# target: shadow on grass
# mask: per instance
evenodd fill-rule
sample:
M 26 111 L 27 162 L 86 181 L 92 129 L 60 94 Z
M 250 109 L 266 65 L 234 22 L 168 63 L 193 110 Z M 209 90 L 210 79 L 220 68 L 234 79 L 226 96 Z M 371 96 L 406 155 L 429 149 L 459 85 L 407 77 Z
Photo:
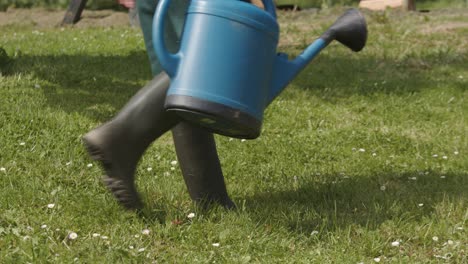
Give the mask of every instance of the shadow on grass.
M 332 45 L 327 52 L 319 56 L 302 72 L 294 79 L 293 84 L 302 89 L 306 89 L 311 96 L 315 96 L 331 102 L 357 94 L 366 96 L 377 93 L 391 94 L 403 96 L 437 86 L 437 82 L 443 81 L 444 85 L 464 89 L 466 84 L 462 79 L 452 78 L 449 74 L 464 71 L 466 54 L 459 54 L 449 51 L 442 51 L 438 53 L 419 54 L 399 60 L 384 57 L 380 58 L 366 53 L 355 54 L 337 45 Z M 122 56 L 65 55 L 61 56 L 21 56 L 15 59 L 13 73 L 31 73 L 46 83 L 42 86 L 49 105 L 67 112 L 77 112 L 88 116 L 101 122 L 106 120 L 122 107 L 132 95 L 148 81 L 151 77 L 147 56 L 145 52 L 141 51 Z M 286 49 L 298 52 L 302 47 L 293 46 Z
M 442 50 L 431 53 L 423 54 L 419 51 L 414 51 L 414 54 L 407 55 L 397 59 L 386 57 L 385 53 L 377 55 L 368 53 L 365 48 L 361 53 L 353 53 L 347 49 L 336 44 L 329 47 L 326 51 L 311 62 L 306 69 L 297 76 L 293 82 L 296 86 L 302 89 L 307 89 L 311 96 L 315 96 L 331 102 L 354 95 L 371 95 L 377 93 L 389 94 L 401 96 L 420 92 L 425 89 L 431 89 L 443 82 L 444 86 L 455 87 L 463 91 L 466 87 L 466 81 L 457 77 L 464 71 L 467 58 L 465 53 L 458 53 L 451 50 Z M 304 47 L 300 46 L 289 46 L 282 49 L 294 51 L 298 54 Z M 291 53 L 290 58 L 297 56 Z
M 259 193 L 247 198 L 248 211 L 252 218 L 263 217 L 257 221 L 263 222 L 267 225 L 283 225 L 291 231 L 309 235 L 314 231 L 321 233 L 342 229 L 346 229 L 353 225 L 361 226 L 372 230 L 376 229 L 383 223 L 390 220 L 397 224 L 406 221 L 418 221 L 426 217 L 430 217 L 437 211 L 442 216 L 446 212 L 454 213 L 452 208 L 440 208 L 440 203 L 446 201 L 455 204 L 459 201 L 466 201 L 468 197 L 466 190 L 468 174 L 440 174 L 434 173 L 424 174 L 407 172 L 399 175 L 393 174 L 345 178 L 333 175 L 322 176 L 336 181 L 325 182 L 313 182 L 308 180 L 299 187 L 284 191 L 268 193 Z M 266 221 L 265 215 L 269 217 Z M 382 190 L 382 186 L 386 187 Z
M 31 74 L 41 81 L 40 85 L 49 106 L 70 113 L 76 112 L 87 116 L 101 122 L 108 120 L 112 116 L 151 78 L 150 68 L 146 52 L 133 52 L 124 56 L 112 56 L 72 55 L 52 56 L 42 55 L 34 56 L 22 55 L 16 58 L 12 70 L 12 74 Z
M 466 179 L 468 175 L 446 175 L 447 179 L 443 182 L 438 175 L 432 175 L 417 181 L 407 180 L 418 173 L 408 173 L 400 176 L 385 175 L 378 178 L 387 182 L 385 191 L 381 191 L 379 183 L 375 177 L 364 176 L 344 180 L 338 184 L 309 182 L 302 184 L 300 188 L 272 193 L 259 193 L 247 199 L 247 203 L 254 205 L 249 209 L 253 217 L 272 216 L 268 221 L 282 223 L 294 231 L 308 233 L 314 230 L 331 230 L 355 224 L 371 227 L 375 227 L 389 219 L 421 218 L 430 214 L 436 209 L 432 206 L 445 199 L 460 198 L 466 199 Z M 92 56 L 88 55 L 64 56 L 21 56 L 17 58 L 13 67 L 13 73 L 31 73 L 45 83 L 42 87 L 49 106 L 66 112 L 83 114 L 99 122 L 104 122 L 114 115 L 141 86 L 151 78 L 148 61 L 145 52 L 137 52 L 123 56 Z M 365 96 L 375 93 L 389 93 L 402 96 L 435 87 L 435 78 L 442 78 L 444 85 L 461 89 L 466 89 L 462 80 L 443 76 L 443 74 L 462 71 L 464 64 L 464 54 L 436 55 L 429 55 L 421 57 L 413 57 L 396 61 L 392 59 L 358 55 L 346 56 L 323 54 L 293 82 L 296 86 L 307 90 L 310 96 L 316 96 L 331 102 L 356 94 Z M 148 212 L 157 219 L 165 219 L 164 212 Z M 338 178 L 334 174 L 329 178 Z M 424 206 L 418 207 L 421 202 Z

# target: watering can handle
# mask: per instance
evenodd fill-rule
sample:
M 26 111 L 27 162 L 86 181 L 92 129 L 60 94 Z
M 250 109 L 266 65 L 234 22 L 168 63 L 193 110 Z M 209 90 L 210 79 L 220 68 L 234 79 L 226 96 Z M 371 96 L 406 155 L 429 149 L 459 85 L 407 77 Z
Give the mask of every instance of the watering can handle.
M 276 7 L 273 1 L 274 0 L 262 0 L 263 6 L 264 4 L 265 11 L 267 11 L 272 17 L 276 19 Z
M 164 19 L 167 13 L 170 1 L 171 0 L 160 0 L 158 5 L 156 9 L 153 21 L 153 29 L 152 40 L 156 54 L 163 68 L 168 75 L 172 78 L 175 74 L 181 58 L 180 52 L 174 54 L 168 51 L 165 44 L 164 31 L 165 26 Z
M 172 78 L 175 74 L 181 58 L 182 56 L 180 52 L 174 54 L 168 51 L 164 39 L 164 18 L 166 15 L 170 4 L 170 0 L 160 0 L 160 1 L 156 9 L 153 21 L 153 29 L 152 40 L 156 54 L 161 64 L 168 75 Z M 266 12 L 267 12 L 274 18 L 276 19 L 276 8 L 272 0 L 262 0 Z

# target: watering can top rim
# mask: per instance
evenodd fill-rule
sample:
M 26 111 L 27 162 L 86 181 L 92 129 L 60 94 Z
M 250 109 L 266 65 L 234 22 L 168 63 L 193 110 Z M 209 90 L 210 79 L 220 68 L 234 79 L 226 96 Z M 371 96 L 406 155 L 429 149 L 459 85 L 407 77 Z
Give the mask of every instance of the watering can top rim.
M 192 0 L 187 13 L 188 15 L 198 13 L 222 17 L 242 23 L 256 28 L 260 30 L 265 31 L 277 39 L 279 34 L 279 26 L 275 18 L 275 14 L 271 14 L 264 10 L 252 4 L 240 1 L 221 1 L 199 0 Z M 272 0 L 265 0 L 270 1 Z

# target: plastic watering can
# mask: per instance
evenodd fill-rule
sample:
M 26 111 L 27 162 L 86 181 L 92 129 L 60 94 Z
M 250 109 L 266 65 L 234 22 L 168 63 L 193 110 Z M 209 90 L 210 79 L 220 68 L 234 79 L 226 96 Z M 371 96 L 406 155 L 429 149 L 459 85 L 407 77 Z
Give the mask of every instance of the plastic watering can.
M 216 133 L 237 138 L 253 139 L 260 135 L 264 110 L 274 99 L 311 60 L 334 39 L 355 51 L 360 51 L 365 45 L 367 37 L 367 29 L 364 17 L 355 9 L 348 10 L 323 34 L 293 60 L 289 60 L 287 55 L 276 52 L 279 36 L 279 27 L 276 19 L 275 6 L 271 0 L 263 0 L 265 10 L 248 3 L 237 0 L 192 0 L 188 8 L 179 51 L 171 54 L 164 44 L 164 17 L 167 12 L 170 0 L 160 0 L 153 21 L 153 44 L 161 64 L 171 79 L 171 84 L 166 97 L 165 106 L 166 110 L 175 112 L 188 121 L 198 124 Z

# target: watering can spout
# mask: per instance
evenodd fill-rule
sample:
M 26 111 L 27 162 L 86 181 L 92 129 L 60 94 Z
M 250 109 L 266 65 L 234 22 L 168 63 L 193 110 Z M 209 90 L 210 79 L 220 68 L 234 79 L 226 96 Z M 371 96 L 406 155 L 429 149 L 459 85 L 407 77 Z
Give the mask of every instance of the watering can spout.
M 306 67 L 308 63 L 312 61 L 320 52 L 324 48 L 331 42 L 335 40 L 346 46 L 352 50 L 357 52 L 363 49 L 367 40 L 367 28 L 365 20 L 361 13 L 356 9 L 348 9 L 342 16 L 338 18 L 332 26 L 316 40 L 310 45 L 297 57 L 293 60 L 288 60 L 288 56 L 283 53 L 279 53 L 276 58 L 274 67 L 272 85 L 267 101 L 266 105 L 270 104 L 293 79 L 300 71 Z
M 363 16 L 356 10 L 349 10 L 342 16 L 319 38 L 312 43 L 296 58 L 289 60 L 287 54 L 277 54 L 277 47 L 279 36 L 279 27 L 276 16 L 273 0 L 262 0 L 265 10 L 239 0 L 231 1 L 192 0 L 188 6 L 179 50 L 175 54 L 167 50 L 164 40 L 166 26 L 164 17 L 169 11 L 169 2 L 176 0 L 159 0 L 153 23 L 153 44 L 162 67 L 171 78 L 171 85 L 166 94 L 165 109 L 175 113 L 184 120 L 194 123 L 216 133 L 237 138 L 252 139 L 260 136 L 264 110 L 313 58 L 332 41 L 336 40 L 356 51 L 362 49 L 366 41 L 367 31 Z
M 268 98 L 267 105 L 271 103 L 281 92 L 294 78 L 301 70 L 305 68 L 310 61 L 324 48 L 329 44 L 327 42 L 320 38 L 315 41 L 309 46 L 297 57 L 293 60 L 288 60 L 288 55 L 283 53 L 279 53 L 276 58 L 274 68 L 273 74 L 273 79 L 271 91 Z

